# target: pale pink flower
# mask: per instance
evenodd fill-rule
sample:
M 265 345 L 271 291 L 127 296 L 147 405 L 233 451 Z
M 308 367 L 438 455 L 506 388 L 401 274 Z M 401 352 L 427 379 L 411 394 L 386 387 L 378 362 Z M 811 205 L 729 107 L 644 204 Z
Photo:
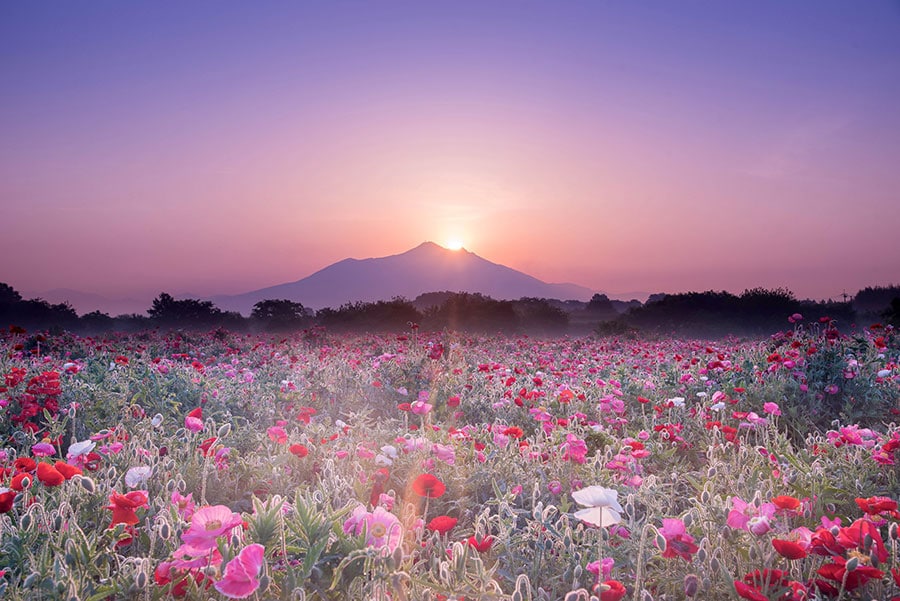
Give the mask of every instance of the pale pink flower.
M 217 537 L 229 534 L 232 529 L 241 525 L 242 517 L 224 505 L 204 506 L 194 512 L 189 529 L 182 534 L 183 541 L 193 549 L 203 552 L 216 546 Z
M 227 597 L 235 599 L 241 599 L 246 598 L 253 594 L 260 586 L 259 576 L 265 561 L 264 554 L 265 550 L 262 545 L 254 543 L 242 549 L 240 553 L 226 565 L 223 578 L 214 584 L 214 588 Z

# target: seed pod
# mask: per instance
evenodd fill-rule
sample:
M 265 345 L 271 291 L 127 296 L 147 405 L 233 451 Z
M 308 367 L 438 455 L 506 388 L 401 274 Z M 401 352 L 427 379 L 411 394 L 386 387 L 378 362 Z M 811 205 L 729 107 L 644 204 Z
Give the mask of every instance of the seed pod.
M 96 490 L 96 486 L 93 480 L 89 477 L 84 476 L 80 476 L 79 481 L 80 485 L 89 493 L 93 494 Z
M 699 586 L 699 581 L 698 577 L 694 574 L 687 574 L 684 578 L 683 584 L 683 588 L 685 596 L 689 597 L 693 597 L 697 594 Z
M 25 513 L 20 519 L 20 525 L 23 530 L 28 530 L 33 522 L 32 517 L 30 513 Z M 36 574 L 31 574 L 34 575 Z
M 710 493 L 706 490 L 703 490 L 700 498 L 702 503 L 705 505 L 709 504 L 711 497 Z
M 232 426 L 230 423 L 226 423 L 219 427 L 217 433 L 217 437 L 221 439 L 225 437 L 230 433 Z
M 665 552 L 667 546 L 667 542 L 665 538 L 661 533 L 657 532 L 655 539 L 656 544 L 660 551 Z
M 686 527 L 690 527 L 692 525 L 693 521 L 693 517 L 692 513 L 688 512 L 689 513 L 686 513 L 682 521 Z
M 710 563 L 710 567 L 713 572 L 718 572 L 720 569 L 720 563 L 716 556 L 711 558 Z
M 141 570 L 136 574 L 135 580 L 135 584 L 139 590 L 144 590 L 148 583 L 148 577 L 145 571 Z

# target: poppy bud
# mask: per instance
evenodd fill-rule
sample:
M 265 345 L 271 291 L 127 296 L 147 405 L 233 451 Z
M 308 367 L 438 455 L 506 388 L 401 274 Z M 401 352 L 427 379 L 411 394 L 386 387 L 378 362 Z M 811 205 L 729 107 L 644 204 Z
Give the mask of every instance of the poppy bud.
M 858 567 L 859 563 L 859 557 L 853 557 L 846 562 L 845 567 L 847 572 L 851 572 L 855 571 Z
M 689 597 L 693 597 L 697 594 L 699 586 L 699 581 L 698 577 L 694 574 L 687 574 L 684 578 L 683 584 L 683 588 L 685 596 Z
M 230 423 L 226 423 L 219 427 L 217 433 L 217 437 L 222 438 L 226 437 L 230 432 L 232 427 Z
M 94 493 L 96 489 L 96 486 L 94 482 L 91 478 L 83 476 L 79 476 L 78 479 L 81 486 L 89 493 Z

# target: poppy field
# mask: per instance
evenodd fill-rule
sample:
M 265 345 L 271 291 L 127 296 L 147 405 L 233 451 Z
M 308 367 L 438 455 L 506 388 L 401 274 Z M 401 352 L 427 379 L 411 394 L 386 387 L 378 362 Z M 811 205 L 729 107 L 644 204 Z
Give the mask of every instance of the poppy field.
M 751 600 L 900 599 L 900 510 L 900 337 L 887 325 L 841 333 L 827 317 L 810 324 L 793 314 L 782 331 L 762 339 L 531 338 L 410 330 L 388 334 L 340 335 L 314 330 L 283 336 L 227 332 L 154 331 L 93 337 L 8 331 L 0 342 L 0 595 L 3 599 L 152 599 L 577 600 L 747 599 Z

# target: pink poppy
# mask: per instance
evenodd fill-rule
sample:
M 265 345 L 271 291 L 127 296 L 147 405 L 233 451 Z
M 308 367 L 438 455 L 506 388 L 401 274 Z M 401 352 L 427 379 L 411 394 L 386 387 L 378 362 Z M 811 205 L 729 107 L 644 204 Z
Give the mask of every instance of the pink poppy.
M 201 554 L 216 546 L 216 538 L 229 533 L 234 528 L 241 525 L 242 519 L 240 515 L 231 511 L 228 507 L 221 505 L 202 507 L 194 512 L 189 529 L 182 534 L 183 541 L 194 550 Z
M 236 557 L 226 564 L 223 578 L 214 584 L 215 588 L 226 597 L 234 599 L 241 599 L 246 598 L 253 594 L 260 586 L 259 576 L 265 561 L 264 554 L 265 550 L 262 545 L 254 543 L 244 548 Z

